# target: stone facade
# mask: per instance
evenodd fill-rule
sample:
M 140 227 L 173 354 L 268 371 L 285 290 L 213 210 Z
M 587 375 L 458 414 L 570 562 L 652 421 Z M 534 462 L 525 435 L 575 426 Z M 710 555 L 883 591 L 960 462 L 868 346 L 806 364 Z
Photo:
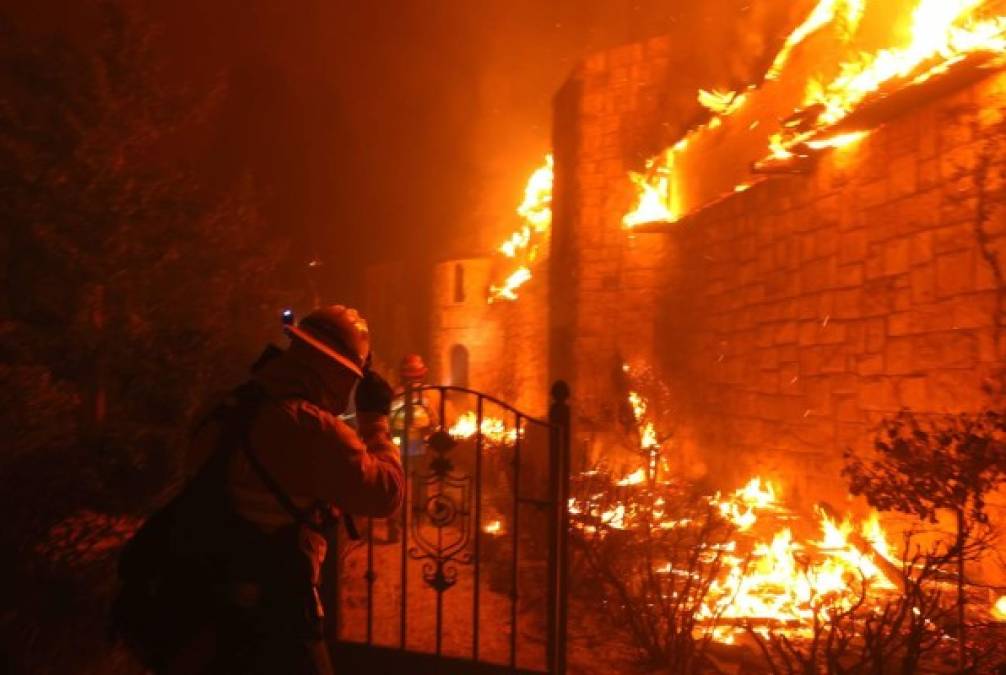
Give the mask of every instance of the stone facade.
M 651 361 L 657 338 L 655 317 L 664 287 L 664 273 L 669 242 L 665 236 L 629 237 L 620 224 L 633 199 L 634 191 L 626 176 L 630 169 L 639 169 L 647 146 L 640 140 L 654 136 L 646 130 L 657 124 L 671 53 L 670 39 L 661 38 L 594 55 L 586 60 L 556 97 L 553 139 L 555 157 L 550 302 L 551 312 L 549 348 L 552 377 L 568 380 L 574 396 L 574 463 L 584 467 L 625 448 L 627 439 L 617 424 L 626 393 L 620 388 L 622 362 Z
M 825 154 L 812 174 L 769 180 L 705 210 L 663 234 L 627 235 L 619 222 L 633 200 L 626 173 L 640 166 L 634 144 L 645 135 L 637 126 L 654 123 L 654 106 L 668 63 L 669 42 L 656 40 L 590 57 L 572 77 L 556 98 L 555 132 L 556 179 L 551 274 L 550 364 L 552 375 L 570 380 L 576 407 L 574 442 L 581 461 L 591 463 L 620 441 L 609 436 L 623 396 L 614 373 L 621 362 L 642 359 L 656 365 L 675 396 L 676 454 L 681 472 L 710 476 L 728 485 L 757 472 L 784 481 L 791 495 L 840 500 L 846 495 L 839 473 L 844 449 L 869 442 L 873 424 L 904 407 L 920 412 L 974 410 L 988 403 L 987 387 L 998 380 L 1002 282 L 995 262 L 1006 230 L 1001 191 L 1004 158 L 1002 112 L 1006 103 L 1006 76 L 996 76 L 901 116 L 856 145 Z
M 452 366 L 452 350 L 464 349 L 468 359 L 466 386 L 496 397 L 533 416 L 543 416 L 547 413 L 548 371 L 546 342 L 548 309 L 547 304 L 548 270 L 536 270 L 534 279 L 519 290 L 520 301 L 487 303 L 488 288 L 499 272 L 490 258 L 470 258 L 442 262 L 434 268 L 432 277 L 433 301 L 431 336 L 431 383 L 462 384 L 457 377 L 457 362 Z M 456 285 L 460 278 L 463 288 L 459 293 Z

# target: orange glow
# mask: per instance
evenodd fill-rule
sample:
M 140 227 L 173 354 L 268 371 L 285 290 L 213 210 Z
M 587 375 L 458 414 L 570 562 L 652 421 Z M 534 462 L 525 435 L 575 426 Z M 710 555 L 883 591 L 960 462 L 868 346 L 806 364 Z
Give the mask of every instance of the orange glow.
M 489 441 L 496 444 L 511 444 L 515 441 L 517 434 L 515 429 L 509 428 L 502 419 L 484 415 L 481 424 L 481 433 Z M 477 414 L 473 411 L 467 411 L 458 416 L 455 422 L 447 432 L 455 439 L 468 439 L 474 437 L 477 432 Z
M 552 216 L 551 208 L 554 160 L 552 154 L 548 153 L 542 166 L 538 167 L 529 178 L 524 190 L 523 200 L 516 210 L 523 223 L 521 227 L 510 234 L 497 250 L 505 258 L 517 261 L 517 266 L 511 270 L 502 283 L 490 285 L 488 300 L 490 304 L 500 301 L 514 301 L 518 299 L 517 290 L 533 278 L 530 265 L 538 259 L 539 242 L 549 236 Z
M 1006 621 L 1006 596 L 1000 596 L 993 606 L 992 613 L 995 618 L 1000 621 Z
M 512 272 L 500 286 L 490 285 L 490 295 L 489 300 L 490 304 L 499 301 L 514 301 L 518 299 L 517 290 L 532 278 L 531 270 L 526 266 L 522 265 Z
M 770 146 L 770 153 L 778 159 L 778 147 L 792 148 L 801 143 L 814 150 L 846 146 L 861 139 L 868 131 L 853 132 L 822 140 L 814 138 L 820 131 L 843 121 L 865 101 L 892 82 L 920 83 L 926 80 L 972 53 L 1002 53 L 1006 48 L 1006 17 L 978 18 L 977 13 L 987 0 L 919 0 L 913 12 L 908 42 L 903 46 L 858 53 L 854 58 L 840 64 L 838 76 L 827 82 L 815 78 L 807 84 L 803 105 L 804 109 L 819 107 L 821 111 L 813 121 L 813 128 L 790 134 L 784 141 L 774 139 Z
M 731 554 L 725 562 L 732 567 L 728 573 L 714 584 L 702 616 L 707 619 L 717 616 L 729 619 L 754 619 L 777 622 L 795 635 L 810 633 L 815 607 L 826 597 L 834 607 L 852 607 L 864 590 L 871 595 L 896 591 L 896 586 L 883 574 L 875 559 L 891 551 L 876 514 L 858 525 L 862 538 L 872 544 L 873 551 L 863 552 L 849 540 L 857 526 L 849 516 L 839 524 L 820 511 L 818 525 L 821 535 L 817 541 L 798 540 L 790 527 L 779 527 L 768 537 L 759 537 L 752 549 L 750 565 L 745 569 L 741 558 Z M 719 507 L 738 527 L 739 531 L 751 531 L 761 516 L 781 510 L 774 485 L 757 478 L 733 494 L 727 510 L 722 502 Z M 731 641 L 732 631 L 725 629 L 718 637 Z
M 522 203 L 517 207 L 516 211 L 519 216 L 539 233 L 544 233 L 550 228 L 552 216 L 551 206 L 554 176 L 554 159 L 552 153 L 547 153 L 545 163 L 533 172 L 527 183 Z
M 816 513 L 816 536 L 802 538 L 795 535 L 800 518 L 781 501 L 779 487 L 773 482 L 757 476 L 726 496 L 717 494 L 707 499 L 736 529 L 738 535 L 716 548 L 722 554 L 723 570 L 711 586 L 705 602 L 696 615 L 701 623 L 720 622 L 713 636 L 719 641 L 730 643 L 744 632 L 748 621 L 773 625 L 787 635 L 806 637 L 812 633 L 815 612 L 827 612 L 828 608 L 846 609 L 855 605 L 863 593 L 877 601 L 898 592 L 897 586 L 885 574 L 880 557 L 891 563 L 897 560 L 876 512 L 860 522 L 849 516 L 838 522 L 819 509 Z M 633 501 L 617 501 L 602 511 L 589 501 L 570 501 L 570 514 L 592 514 L 603 527 L 621 531 L 646 526 L 654 516 L 658 527 L 665 530 L 688 526 L 689 519 L 678 520 L 664 510 L 663 499 L 657 498 L 647 518 L 641 518 Z M 646 474 L 641 468 L 614 483 L 623 488 L 646 490 Z M 687 573 L 675 570 L 671 562 L 654 561 L 654 571 L 659 574 Z M 1006 596 L 997 602 L 996 609 L 1006 621 Z M 580 526 L 585 535 L 599 534 L 598 527 Z
M 648 173 L 643 174 L 630 171 L 630 179 L 637 189 L 637 199 L 636 206 L 622 218 L 623 226 L 630 229 L 644 223 L 666 221 L 671 222 L 677 219 L 670 209 L 669 201 L 670 183 L 670 169 L 663 167 L 655 167 L 655 160 L 650 160 L 647 164 Z
M 820 0 L 804 22 L 788 36 L 782 49 L 777 55 L 771 67 L 766 75 L 766 79 L 773 80 L 778 78 L 790 58 L 792 51 L 814 33 L 839 18 L 843 19 L 844 23 L 843 35 L 846 40 L 850 39 L 856 30 L 865 10 L 865 0 Z
M 741 107 L 745 102 L 746 96 L 733 91 L 725 92 L 717 90 L 708 91 L 700 88 L 698 95 L 698 100 L 701 105 L 713 112 L 719 115 L 730 115 Z
M 859 131 L 839 135 L 827 138 L 808 141 L 806 146 L 814 150 L 819 150 L 827 148 L 842 148 L 857 143 L 869 135 L 869 131 Z
M 646 482 L 646 471 L 641 467 L 634 472 L 620 479 L 616 484 L 620 486 L 640 485 Z
M 748 184 L 742 173 L 749 162 L 786 173 L 786 161 L 835 148 L 851 148 L 882 122 L 874 120 L 856 125 L 850 116 L 888 95 L 930 79 L 973 54 L 993 55 L 995 65 L 1006 65 L 1006 17 L 987 0 L 899 0 L 885 3 L 862 0 L 820 0 L 786 39 L 760 84 L 735 91 L 699 90 L 699 103 L 715 114 L 709 121 L 686 132 L 680 139 L 648 162 L 645 171 L 628 175 L 636 193 L 631 209 L 622 219 L 627 230 L 649 222 L 671 222 L 740 191 Z M 798 52 L 812 37 L 827 30 L 830 41 L 815 41 L 816 64 Z M 744 162 L 722 172 L 723 165 L 734 143 Z M 768 158 L 752 156 L 746 152 L 764 142 L 768 144 Z M 764 123 L 771 119 L 785 119 L 784 126 L 774 132 Z M 794 171 L 810 170 L 813 164 L 793 164 Z M 900 18 L 892 17 L 894 6 L 904 7 Z M 766 112 L 760 117 L 754 112 L 755 101 Z M 708 175 L 698 167 L 710 166 Z M 707 162 L 703 155 L 716 152 Z
M 775 133 L 770 139 L 770 153 L 773 158 L 782 160 L 793 157 L 793 152 L 786 148 L 781 133 Z
M 482 528 L 485 533 L 492 535 L 497 535 L 502 534 L 502 523 L 500 519 L 496 519 L 486 523 Z
M 911 75 L 922 65 L 932 59 L 947 61 L 958 59 L 965 54 L 979 51 L 1002 52 L 1006 47 L 1006 38 L 1002 35 L 1006 27 L 1006 17 L 978 20 L 974 14 L 986 0 L 920 0 L 913 14 L 911 39 L 904 47 L 879 50 L 874 53 L 862 53 L 854 60 L 842 63 L 838 77 L 826 85 L 814 80 L 808 86 L 806 105 L 819 104 L 825 108 L 817 123 L 823 126 L 834 124 L 848 116 L 867 96 L 876 91 L 889 81 Z

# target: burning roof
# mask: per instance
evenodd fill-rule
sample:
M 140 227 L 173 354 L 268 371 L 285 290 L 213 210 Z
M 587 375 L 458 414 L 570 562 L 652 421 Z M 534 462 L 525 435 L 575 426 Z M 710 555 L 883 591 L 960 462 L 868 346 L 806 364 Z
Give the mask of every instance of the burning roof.
M 635 228 L 651 222 L 672 222 L 758 182 L 767 174 L 805 172 L 813 155 L 827 149 L 852 145 L 909 105 L 920 100 L 930 86 L 937 92 L 942 79 L 965 82 L 1006 63 L 1006 14 L 1001 2 L 990 0 L 820 0 L 804 20 L 789 36 L 762 80 L 740 92 L 699 90 L 697 99 L 710 113 L 706 122 L 690 130 L 671 147 L 649 160 L 643 173 L 629 175 L 638 192 L 635 205 L 623 219 L 624 227 Z

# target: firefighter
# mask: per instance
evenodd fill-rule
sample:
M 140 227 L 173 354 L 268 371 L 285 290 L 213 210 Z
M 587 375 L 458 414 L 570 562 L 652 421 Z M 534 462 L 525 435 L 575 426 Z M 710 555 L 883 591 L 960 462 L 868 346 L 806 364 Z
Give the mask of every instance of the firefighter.
M 209 665 L 196 673 L 329 674 L 332 670 L 322 632 L 322 612 L 318 587 L 328 542 L 326 536 L 338 513 L 387 518 L 399 510 L 405 485 L 398 449 L 391 439 L 388 419 L 393 392 L 385 380 L 369 369 L 370 339 L 366 322 L 355 310 L 337 305 L 313 311 L 296 325 L 286 326 L 291 345 L 257 364 L 251 384 L 255 393 L 240 452 L 231 453 L 224 483 L 236 516 L 256 533 L 235 546 L 237 554 L 224 593 L 226 606 L 213 640 Z M 197 463 L 220 444 L 221 425 L 205 424 L 195 437 L 192 455 Z M 358 427 L 354 429 L 340 418 L 347 408 L 354 396 Z
M 420 386 L 424 383 L 428 370 L 420 354 L 411 353 L 405 356 L 400 363 L 398 372 L 399 385 L 395 390 L 395 395 L 398 400 L 391 414 L 392 420 L 392 430 L 408 457 L 411 476 L 406 478 L 411 481 L 412 507 L 415 512 L 425 507 L 426 495 L 425 484 L 420 480 L 415 479 L 416 474 L 422 474 L 424 469 L 423 463 L 426 453 L 425 439 L 436 425 L 436 415 L 425 394 L 411 389 Z M 388 543 L 398 542 L 400 524 L 397 519 L 390 519 L 388 523 Z M 406 438 L 405 424 L 407 404 L 411 407 L 411 425 Z M 406 395 L 411 395 L 411 401 L 406 401 Z

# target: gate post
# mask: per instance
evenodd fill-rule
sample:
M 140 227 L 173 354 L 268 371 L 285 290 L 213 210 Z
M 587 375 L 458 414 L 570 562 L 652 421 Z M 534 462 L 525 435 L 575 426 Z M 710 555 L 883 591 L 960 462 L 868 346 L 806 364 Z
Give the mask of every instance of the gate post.
M 568 534 L 569 530 L 568 507 L 570 484 L 570 407 L 568 401 L 570 397 L 570 387 L 564 380 L 557 380 L 551 387 L 552 402 L 549 411 L 549 421 L 552 425 L 550 456 L 552 483 L 551 487 L 555 505 L 551 528 L 553 557 L 549 621 L 550 631 L 548 654 L 549 672 L 562 675 L 566 672 L 568 607 Z

